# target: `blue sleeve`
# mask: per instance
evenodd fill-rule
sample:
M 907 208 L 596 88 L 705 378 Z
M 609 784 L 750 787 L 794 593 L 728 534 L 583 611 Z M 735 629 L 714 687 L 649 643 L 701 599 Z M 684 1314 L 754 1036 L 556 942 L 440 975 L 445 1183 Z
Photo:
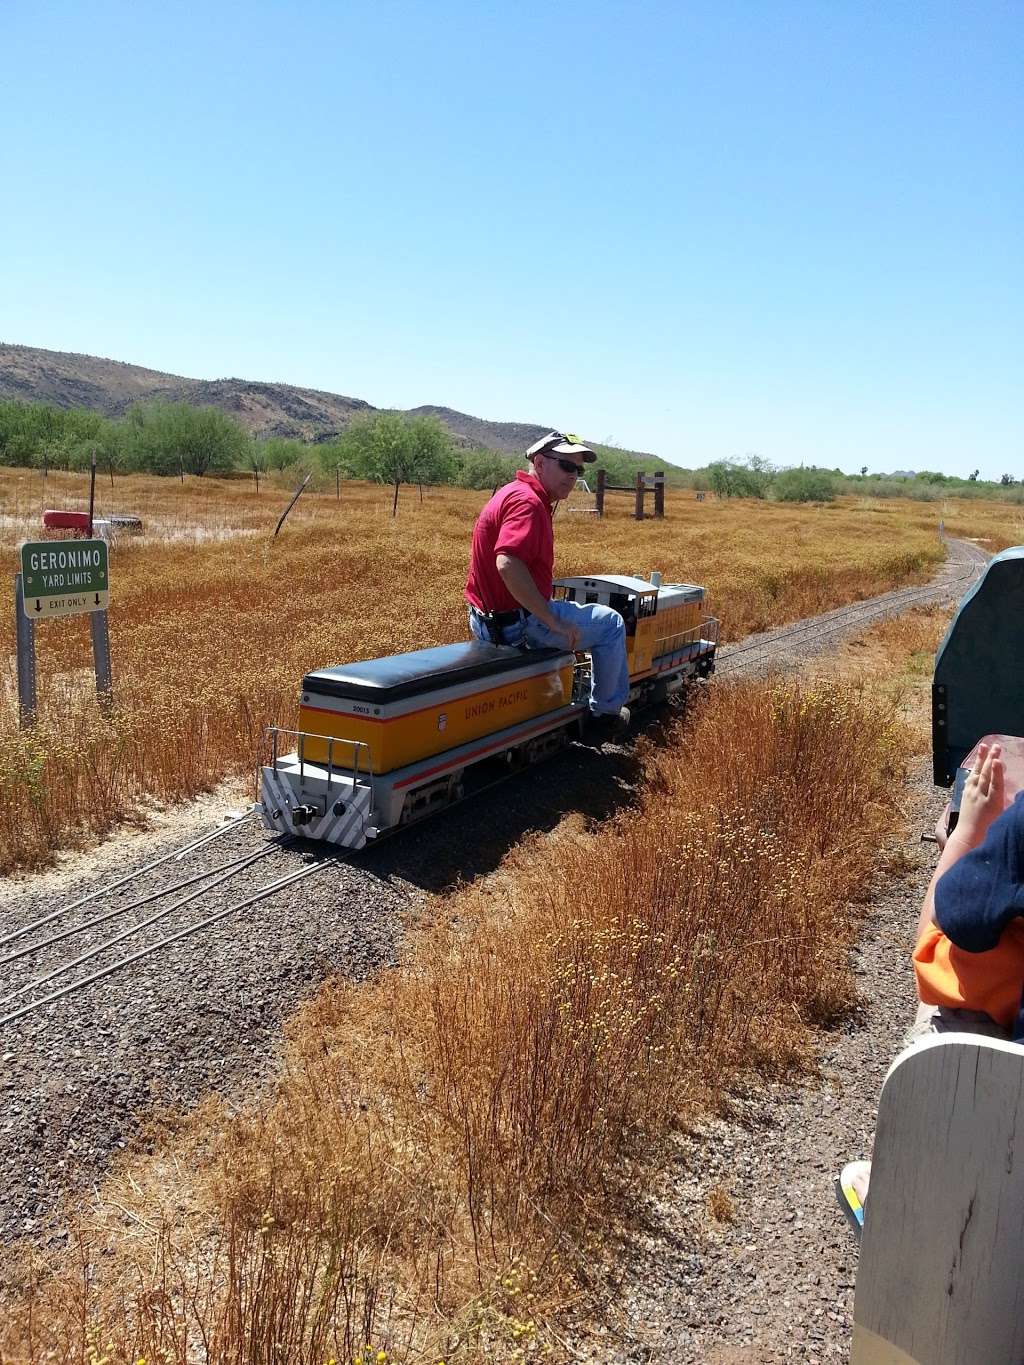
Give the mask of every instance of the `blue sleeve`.
M 969 952 L 984 952 L 995 947 L 1004 929 L 1013 918 L 1024 915 L 1024 802 L 1019 794 L 1015 801 L 990 827 L 982 843 L 955 863 L 938 881 L 935 893 L 935 919 L 940 929 L 957 947 Z

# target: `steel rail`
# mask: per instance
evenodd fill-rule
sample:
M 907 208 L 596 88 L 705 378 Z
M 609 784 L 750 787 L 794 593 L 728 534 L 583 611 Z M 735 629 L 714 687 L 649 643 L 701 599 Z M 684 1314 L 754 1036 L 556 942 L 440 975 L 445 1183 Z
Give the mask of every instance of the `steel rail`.
M 242 854 L 232 859 L 127 903 L 103 914 L 84 921 L 76 927 L 63 930 L 0 958 L 0 967 L 21 959 L 65 939 L 75 936 L 121 915 L 213 876 L 220 872 L 240 865 L 251 859 L 252 854 Z
M 157 868 L 172 859 L 178 860 L 235 828 L 244 821 L 253 817 L 255 810 L 251 810 L 235 818 L 211 834 L 207 834 L 179 849 L 174 850 L 136 869 L 117 880 L 86 895 L 74 902 L 62 907 L 41 919 L 21 927 L 0 938 L 0 948 L 5 945 L 102 896 L 109 893 Z
M 898 596 L 894 594 L 883 604 L 863 613 L 861 607 L 870 605 L 871 600 L 837 609 L 831 621 L 823 622 L 819 619 L 802 623 L 785 630 L 773 633 L 766 639 L 736 647 L 723 654 L 716 663 L 716 672 L 728 672 L 738 657 L 753 652 L 778 652 L 782 646 L 792 641 L 822 638 L 884 617 L 919 602 L 939 600 L 949 591 L 974 581 L 977 577 L 977 571 L 960 576 L 946 584 L 934 584 L 914 589 L 902 590 Z
M 897 604 L 891 604 L 855 615 L 850 615 L 826 623 L 816 622 L 797 629 L 775 635 L 763 641 L 730 652 L 716 662 L 715 673 L 729 672 L 733 667 L 742 667 L 742 661 L 735 663 L 743 655 L 754 652 L 760 655 L 783 652 L 785 646 L 792 644 L 799 645 L 828 637 L 842 631 L 851 631 L 862 625 L 873 623 L 891 614 L 899 615 L 900 611 L 919 602 L 935 600 L 934 594 L 926 594 Z
M 0 1018 L 0 1027 L 11 1023 L 86 986 L 104 978 L 233 914 L 273 894 L 284 887 L 323 870 L 332 864 L 326 860 L 322 863 L 303 868 L 269 883 L 258 892 L 229 907 L 191 925 L 130 956 L 110 965 L 39 1000 L 31 1002 Z
M 0 1002 L 1 1010 L 26 993 L 47 983 L 147 928 L 172 914 L 238 874 L 242 870 L 275 851 L 273 844 L 247 856 L 242 864 L 218 877 L 207 885 L 180 899 L 129 929 L 101 943 L 84 953 L 61 964 L 49 972 L 23 985 Z

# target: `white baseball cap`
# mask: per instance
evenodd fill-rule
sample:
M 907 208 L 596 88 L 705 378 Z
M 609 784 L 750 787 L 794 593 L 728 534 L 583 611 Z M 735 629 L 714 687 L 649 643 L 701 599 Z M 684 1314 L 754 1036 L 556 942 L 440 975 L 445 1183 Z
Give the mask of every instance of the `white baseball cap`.
M 581 442 L 577 436 L 556 431 L 551 431 L 531 446 L 526 452 L 527 458 L 532 459 L 535 455 L 546 454 L 556 456 L 574 456 L 586 462 L 595 462 L 597 457 L 593 450 Z

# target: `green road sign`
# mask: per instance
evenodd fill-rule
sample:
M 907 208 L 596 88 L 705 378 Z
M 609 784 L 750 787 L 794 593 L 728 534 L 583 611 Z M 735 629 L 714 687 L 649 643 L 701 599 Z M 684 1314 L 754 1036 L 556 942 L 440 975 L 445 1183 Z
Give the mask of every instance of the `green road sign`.
M 64 615 L 99 611 L 107 609 L 109 597 L 107 544 L 101 540 L 66 540 L 23 544 L 21 551 L 24 613 L 30 619 L 37 620 Z

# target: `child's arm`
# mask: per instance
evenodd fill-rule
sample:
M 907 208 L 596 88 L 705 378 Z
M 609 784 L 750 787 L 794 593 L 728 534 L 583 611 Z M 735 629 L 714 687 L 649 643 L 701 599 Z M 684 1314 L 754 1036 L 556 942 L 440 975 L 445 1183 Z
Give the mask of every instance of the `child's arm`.
M 916 942 L 934 920 L 935 888 L 939 878 L 965 854 L 980 844 L 991 824 L 1003 811 L 1005 770 L 999 745 L 988 746 L 981 744 L 977 760 L 965 784 L 958 822 L 941 853 L 926 894 L 917 926 Z

